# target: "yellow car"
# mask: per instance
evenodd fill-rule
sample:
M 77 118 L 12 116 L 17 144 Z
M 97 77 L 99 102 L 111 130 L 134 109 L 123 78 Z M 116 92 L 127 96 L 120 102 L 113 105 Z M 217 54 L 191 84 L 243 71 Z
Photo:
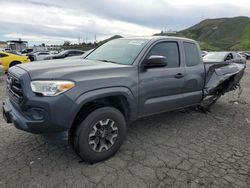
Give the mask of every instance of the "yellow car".
M 7 72 L 9 68 L 15 65 L 23 63 L 26 63 L 30 62 L 30 58 L 29 60 L 28 56 L 24 56 L 10 53 L 4 52 L 0 52 L 0 66 L 2 65 L 4 71 Z

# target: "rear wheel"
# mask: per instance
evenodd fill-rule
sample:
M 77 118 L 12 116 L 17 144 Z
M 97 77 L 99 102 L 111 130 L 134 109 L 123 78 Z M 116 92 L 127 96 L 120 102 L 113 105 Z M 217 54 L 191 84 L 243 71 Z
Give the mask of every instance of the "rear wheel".
M 86 117 L 81 123 L 78 127 L 74 136 L 73 147 L 82 159 L 87 162 L 93 163 L 101 161 L 111 157 L 116 153 L 122 144 L 125 138 L 126 134 L 126 123 L 125 119 L 123 115 L 120 111 L 115 108 L 111 107 L 102 107 L 95 110 Z

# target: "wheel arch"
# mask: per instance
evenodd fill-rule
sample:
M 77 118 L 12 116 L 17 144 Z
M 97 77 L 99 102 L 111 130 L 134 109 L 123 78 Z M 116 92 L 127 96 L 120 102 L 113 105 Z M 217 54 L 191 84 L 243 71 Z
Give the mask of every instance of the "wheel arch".
M 9 63 L 9 68 L 13 66 L 18 64 L 22 64 L 22 62 L 17 60 L 14 60 Z
M 76 100 L 72 109 L 72 120 L 71 120 L 69 133 L 72 134 L 75 130 L 81 121 L 89 114 L 96 109 L 105 106 L 111 106 L 116 108 L 122 112 L 128 122 L 132 121 L 132 120 L 136 119 L 137 115 L 137 105 L 138 103 L 137 99 L 129 89 L 125 87 L 114 87 L 110 88 L 106 88 L 90 91 L 83 94 Z

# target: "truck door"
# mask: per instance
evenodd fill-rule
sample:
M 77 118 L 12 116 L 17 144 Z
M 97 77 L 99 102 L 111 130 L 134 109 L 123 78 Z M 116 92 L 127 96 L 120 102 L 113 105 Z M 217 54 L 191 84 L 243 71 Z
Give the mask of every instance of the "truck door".
M 153 45 L 147 54 L 144 60 L 148 59 L 151 55 L 165 56 L 167 60 L 167 67 L 162 67 L 142 69 L 139 73 L 139 110 L 140 116 L 143 116 L 166 111 L 168 111 L 184 106 L 182 101 L 183 97 L 182 91 L 184 83 L 184 68 L 181 63 L 180 49 L 179 42 L 173 41 L 162 41 Z M 143 67 L 143 62 L 140 66 Z
M 185 73 L 186 71 L 185 77 L 185 81 L 183 91 L 183 101 L 185 106 L 188 106 L 200 103 L 201 100 L 203 96 L 203 92 L 205 79 L 205 69 L 203 61 L 201 55 L 200 50 L 197 44 L 192 42 L 186 41 L 183 42 L 185 61 Z

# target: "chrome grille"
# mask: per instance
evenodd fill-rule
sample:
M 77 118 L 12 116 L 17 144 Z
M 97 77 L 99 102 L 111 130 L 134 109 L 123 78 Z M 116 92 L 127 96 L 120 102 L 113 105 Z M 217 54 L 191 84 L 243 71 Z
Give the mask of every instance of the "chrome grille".
M 23 95 L 22 88 L 20 82 L 20 81 L 17 77 L 10 73 L 8 73 L 7 76 L 7 91 L 10 98 L 11 99 L 18 103 L 21 103 L 23 100 Z

